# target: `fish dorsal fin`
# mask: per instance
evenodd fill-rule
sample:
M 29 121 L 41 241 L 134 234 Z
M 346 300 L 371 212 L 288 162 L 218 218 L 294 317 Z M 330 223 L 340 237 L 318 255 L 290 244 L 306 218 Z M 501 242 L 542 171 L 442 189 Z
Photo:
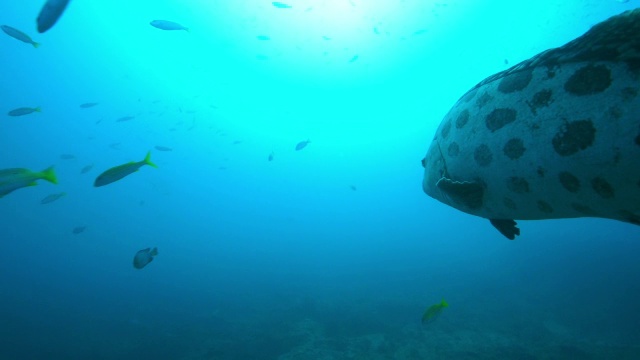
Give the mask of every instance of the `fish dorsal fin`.
M 435 185 L 446 194 L 450 199 L 471 209 L 478 209 L 482 207 L 483 204 L 484 186 L 478 182 L 474 181 L 469 182 L 467 181 L 460 182 L 449 179 L 443 176 Z
M 583 35 L 560 47 L 547 50 L 506 70 L 493 75 L 482 81 L 469 91 L 470 92 L 484 85 L 521 71 L 529 71 L 533 68 L 541 66 L 552 68 L 560 64 L 567 63 L 599 61 L 626 62 L 631 70 L 640 72 L 640 8 L 625 12 L 595 25 Z

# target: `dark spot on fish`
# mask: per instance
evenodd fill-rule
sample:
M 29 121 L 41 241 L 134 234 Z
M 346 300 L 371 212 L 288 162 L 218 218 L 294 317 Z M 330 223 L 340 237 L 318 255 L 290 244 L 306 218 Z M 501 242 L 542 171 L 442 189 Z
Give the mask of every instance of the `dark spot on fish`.
M 568 191 L 574 193 L 578 192 L 580 188 L 580 183 L 579 179 L 572 174 L 568 172 L 564 171 L 565 172 L 560 172 L 558 175 L 559 180 L 562 186 Z
M 591 180 L 591 185 L 595 192 L 600 196 L 605 199 L 610 199 L 614 197 L 614 189 L 603 177 L 597 177 Z
M 507 197 L 504 197 L 503 200 L 504 206 L 512 210 L 516 210 L 517 208 L 516 203 L 511 199 Z
M 619 148 L 615 148 L 615 153 L 614 155 L 613 162 L 615 165 L 619 164 L 620 161 L 622 157 L 622 155 Z
M 567 123 L 561 127 L 552 140 L 553 147 L 558 154 L 562 156 L 569 156 L 587 148 L 592 145 L 595 139 L 596 130 L 591 120 L 580 120 Z
M 624 87 L 621 92 L 622 98 L 625 101 L 630 101 L 634 99 L 638 94 L 638 90 L 637 88 L 629 87 Z
M 548 65 L 546 75 L 547 75 L 547 79 L 551 79 L 555 77 L 556 73 L 556 66 L 552 65 Z
M 618 120 L 624 115 L 623 110 L 616 106 L 613 106 L 608 109 L 608 113 L 612 121 L 614 121 Z
M 448 154 L 450 157 L 454 157 L 458 155 L 459 153 L 459 145 L 455 142 L 453 142 L 449 145 L 448 150 Z
M 515 138 L 511 138 L 505 145 L 503 149 L 505 155 L 513 160 L 520 158 L 524 153 L 526 149 L 525 148 L 521 139 Z
M 533 68 L 527 69 L 510 74 L 504 78 L 503 78 L 498 87 L 498 90 L 506 94 L 511 93 L 525 89 L 528 86 L 532 79 L 532 74 Z
M 548 89 L 544 89 L 534 94 L 533 98 L 529 101 L 527 103 L 531 110 L 533 115 L 537 115 L 537 109 L 544 107 L 548 107 L 552 101 L 552 90 Z
M 536 171 L 536 172 L 540 177 L 544 177 L 546 173 L 546 170 L 542 167 L 538 167 Z
M 622 220 L 636 225 L 640 225 L 640 216 L 637 215 L 630 211 L 626 210 L 622 210 L 618 212 L 622 215 Z
M 477 89 L 472 89 L 463 96 L 460 100 L 466 103 L 470 102 L 475 96 L 477 93 Z
M 626 65 L 627 63 L 628 70 L 637 76 L 640 71 L 640 59 L 635 58 L 632 58 L 625 60 Z
M 451 122 L 450 120 L 446 120 L 446 121 L 443 125 L 441 132 L 441 135 L 444 140 L 448 135 L 450 131 L 451 127 Z
M 492 161 L 492 153 L 490 149 L 487 145 L 483 144 L 479 146 L 475 150 L 474 154 L 474 158 L 476 162 L 479 166 L 484 167 L 489 166 Z
M 548 213 L 552 213 L 553 211 L 553 209 L 550 204 L 542 200 L 538 200 L 537 203 L 538 208 L 541 212 Z
M 456 128 L 460 129 L 466 125 L 469 119 L 469 115 L 470 117 L 469 111 L 465 109 L 459 114 L 457 119 L 456 120 Z
M 640 135 L 639 135 L 635 137 L 635 144 L 639 146 L 640 146 Z
M 486 91 L 481 97 L 477 99 L 476 103 L 479 108 L 481 108 L 483 107 L 491 101 L 493 100 L 493 96 L 489 95 Z
M 596 212 L 594 210 L 587 206 L 582 204 L 576 203 L 572 203 L 571 205 L 574 210 L 584 215 L 589 216 L 595 216 Z
M 500 129 L 511 122 L 515 121 L 517 115 L 516 110 L 509 108 L 499 108 L 494 110 L 489 114 L 487 116 L 485 120 L 487 128 L 492 132 L 494 132 Z
M 519 194 L 522 194 L 530 192 L 529 185 L 529 183 L 524 178 L 520 177 L 511 177 L 507 179 L 507 188 L 512 191 Z
M 567 81 L 564 86 L 565 90 L 571 94 L 579 96 L 590 95 L 602 92 L 608 88 L 612 84 L 611 71 L 605 65 L 595 65 L 589 64 L 576 71 Z

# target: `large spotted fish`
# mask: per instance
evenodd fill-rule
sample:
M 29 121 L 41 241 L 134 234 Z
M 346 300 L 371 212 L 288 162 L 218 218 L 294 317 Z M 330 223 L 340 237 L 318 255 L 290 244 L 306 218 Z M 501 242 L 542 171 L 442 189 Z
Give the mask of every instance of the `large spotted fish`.
M 583 217 L 608 218 L 640 225 L 640 70 L 640 8 L 613 17 L 592 27 L 586 34 L 558 48 L 551 49 L 484 80 L 462 96 L 442 121 L 423 161 L 424 173 L 423 190 L 430 196 L 461 211 L 488 219 L 502 234 L 511 240 L 521 233 L 514 219 L 526 220 Z

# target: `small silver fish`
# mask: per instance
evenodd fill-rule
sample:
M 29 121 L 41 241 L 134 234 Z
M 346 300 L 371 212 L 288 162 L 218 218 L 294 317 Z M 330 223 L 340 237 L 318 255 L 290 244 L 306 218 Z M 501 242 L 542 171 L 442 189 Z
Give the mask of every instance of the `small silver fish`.
M 48 204 L 53 202 L 65 196 L 67 194 L 64 192 L 60 192 L 62 193 L 51 194 L 45 197 L 41 200 L 41 204 Z
M 41 112 L 41 109 L 38 107 L 33 108 L 27 107 L 22 107 L 9 111 L 8 114 L 10 116 L 15 116 L 13 117 L 27 115 L 36 112 Z
M 82 168 L 80 172 L 82 173 L 80 174 L 84 174 L 88 172 L 93 168 L 93 164 L 89 164 L 91 165 L 87 165 Z
M 274 153 L 273 151 L 269 154 L 268 159 L 268 161 L 272 161 L 274 158 Z
M 39 47 L 40 44 L 34 41 L 27 35 L 21 31 L 12 27 L 5 25 L 1 25 L 0 28 L 8 35 L 20 41 L 30 44 L 36 48 Z
M 39 33 L 43 33 L 50 29 L 58 20 L 64 11 L 68 4 L 70 0 L 48 0 L 43 6 L 36 20 L 37 24 L 37 29 Z
M 85 231 L 86 230 L 86 226 L 76 226 L 72 231 L 73 234 L 76 235 L 77 235 Z
M 124 122 L 132 120 L 136 117 L 133 116 L 126 116 L 122 117 L 116 120 L 116 122 Z
M 164 20 L 154 20 L 150 22 L 150 25 L 159 29 L 164 30 L 184 30 L 188 32 L 190 32 L 188 28 L 182 25 L 175 22 Z
M 157 145 L 156 144 L 155 149 L 156 149 L 160 151 L 166 151 L 164 152 L 172 151 L 173 149 L 169 147 Z
M 292 8 L 292 6 L 281 2 L 274 2 L 276 1 L 272 2 L 272 5 L 277 8 L 283 9 Z
M 90 108 L 95 106 L 99 104 L 97 103 L 84 103 L 80 105 L 80 108 L 87 109 L 85 108 Z
M 71 160 L 76 158 L 75 155 L 71 154 L 61 154 L 60 157 L 61 159 L 66 160 Z
M 295 150 L 298 151 L 304 149 L 310 142 L 310 140 L 305 140 L 300 142 L 296 145 Z
M 152 248 L 154 249 L 148 248 L 138 251 L 135 255 L 133 260 L 133 264 L 134 268 L 139 269 L 143 268 L 152 261 L 154 257 L 159 253 L 156 247 Z

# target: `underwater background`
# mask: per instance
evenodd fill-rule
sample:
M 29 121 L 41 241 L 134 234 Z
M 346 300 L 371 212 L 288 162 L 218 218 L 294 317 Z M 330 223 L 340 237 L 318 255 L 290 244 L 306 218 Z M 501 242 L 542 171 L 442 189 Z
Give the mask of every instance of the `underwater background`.
M 43 182 L 0 198 L 0 359 L 640 359 L 640 279 L 638 227 L 626 223 L 599 219 L 521 221 L 522 236 L 513 242 L 504 238 L 484 219 L 470 216 L 431 199 L 422 192 L 422 159 L 441 120 L 458 98 L 484 78 L 550 48 L 563 45 L 609 17 L 638 6 L 636 1 L 573 0 L 524 2 L 496 0 L 290 0 L 279 3 L 263 0 L 72 1 L 54 28 L 43 34 L 37 33 L 34 22 L 43 2 L 31 0 L 0 3 L 0 23 L 22 30 L 41 45 L 37 48 L 0 33 L 0 169 L 25 168 L 38 171 L 54 165 L 59 184 Z M 103 187 L 93 187 L 96 176 L 114 166 L 143 159 L 149 150 L 157 169 L 146 165 L 132 175 Z M 138 250 L 156 247 L 159 254 L 141 270 L 131 265 Z M 421 324 L 424 311 L 444 298 L 449 305 L 433 323 Z M 152 20 L 170 20 L 187 27 L 190 31 L 164 31 L 150 25 Z M 6 114 L 19 107 L 39 107 L 42 111 L 18 117 Z M 309 140 L 308 146 L 296 151 L 297 144 Z

